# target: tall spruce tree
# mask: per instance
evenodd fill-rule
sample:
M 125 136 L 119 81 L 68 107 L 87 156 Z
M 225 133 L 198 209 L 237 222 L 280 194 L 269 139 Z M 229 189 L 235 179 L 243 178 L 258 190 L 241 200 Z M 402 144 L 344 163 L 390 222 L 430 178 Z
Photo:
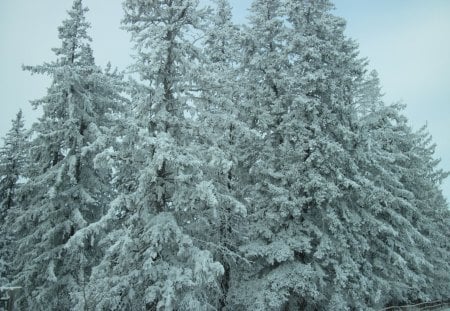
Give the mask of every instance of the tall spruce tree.
M 26 309 L 67 310 L 71 306 L 79 304 L 84 305 L 83 291 L 89 277 L 91 266 L 98 254 L 93 240 L 85 239 L 73 247 L 67 247 L 66 242 L 81 228 L 103 216 L 105 205 L 111 200 L 110 169 L 96 169 L 94 162 L 95 157 L 108 148 L 108 128 L 113 124 L 121 99 L 117 92 L 116 75 L 104 72 L 95 65 L 93 55 L 89 44 L 91 40 L 87 33 L 89 26 L 85 16 L 88 9 L 83 6 L 81 0 L 74 0 L 72 8 L 68 12 L 69 16 L 58 29 L 61 47 L 53 49 L 57 57 L 55 61 L 38 66 L 28 66 L 24 68 L 34 73 L 50 75 L 52 82 L 45 97 L 33 102 L 33 106 L 42 106 L 43 114 L 33 126 L 34 138 L 30 145 L 30 163 L 29 179 L 21 190 L 21 212 L 16 218 L 13 224 L 17 251 L 13 262 L 15 270 L 14 283 L 23 287 L 22 295 L 18 300 L 19 308 Z
M 424 243 L 414 243 L 419 250 L 409 247 L 407 243 L 403 243 L 409 251 L 404 256 L 412 272 L 419 275 L 411 282 L 407 277 L 409 288 L 403 296 L 403 300 L 408 302 L 441 299 L 448 299 L 448 289 L 450 282 L 450 274 L 443 272 L 449 270 L 450 249 L 448 243 L 449 226 L 450 222 L 448 205 L 442 194 L 440 187 L 442 181 L 450 174 L 438 168 L 440 160 L 435 158 L 435 146 L 428 131 L 424 126 L 419 131 L 402 133 L 403 140 L 399 140 L 399 146 L 407 158 L 406 162 L 400 162 L 403 169 L 398 178 L 408 192 L 412 193 L 410 203 L 413 207 L 403 212 L 404 217 L 410 222 L 414 229 L 423 237 Z M 404 143 L 404 136 L 409 137 L 409 144 Z M 408 236 L 415 237 L 412 233 Z
M 230 308 L 275 308 L 265 298 L 271 299 L 265 289 L 268 285 L 264 281 L 265 276 L 261 278 L 255 276 L 266 267 L 266 241 L 258 240 L 262 235 L 271 231 L 267 226 L 269 219 L 264 216 L 266 209 L 271 209 L 270 201 L 272 184 L 277 182 L 270 179 L 271 168 L 270 157 L 276 157 L 280 140 L 279 127 L 284 108 L 286 91 L 283 79 L 287 70 L 284 49 L 287 30 L 283 22 L 284 17 L 281 2 L 277 0 L 257 0 L 252 3 L 250 21 L 249 26 L 244 28 L 243 48 L 244 54 L 240 64 L 240 82 L 243 86 L 240 98 L 242 102 L 241 109 L 241 120 L 247 123 L 248 128 L 256 134 L 240 151 L 239 157 L 243 160 L 243 173 L 248 175 L 242 179 L 240 186 L 245 192 L 245 199 L 247 204 L 249 226 L 248 231 L 249 239 L 243 246 L 241 250 L 248 259 L 254 262 L 248 271 L 241 269 L 239 278 L 232 289 L 231 294 Z
M 362 118 L 363 132 L 366 137 L 366 158 L 362 166 L 372 191 L 366 191 L 361 198 L 362 211 L 365 235 L 370 242 L 370 249 L 366 255 L 366 271 L 371 280 L 373 295 L 372 304 L 380 303 L 380 307 L 387 303 L 396 305 L 409 301 L 408 295 L 418 295 L 418 292 L 412 293 L 415 289 L 419 290 L 422 284 L 426 284 L 424 277 L 426 269 L 430 267 L 424 252 L 427 241 L 425 237 L 418 232 L 414 225 L 413 219 L 421 218 L 420 213 L 412 201 L 414 194 L 404 187 L 401 179 L 405 171 L 404 164 L 409 161 L 408 150 L 413 144 L 411 133 L 404 117 L 399 114 L 398 106 L 385 106 L 380 102 L 377 107 L 373 107 L 371 113 Z
M 242 105 L 241 97 L 243 92 L 240 82 L 239 68 L 241 47 L 240 42 L 242 38 L 241 29 L 233 23 L 232 18 L 231 6 L 227 0 L 215 0 L 215 9 L 210 16 L 204 43 L 203 70 L 199 72 L 199 88 L 201 92 L 196 103 L 200 125 L 199 134 L 200 139 L 206 146 L 203 161 L 206 175 L 213 181 L 217 194 L 218 205 L 212 207 L 211 211 L 202 215 L 202 221 L 209 225 L 198 227 L 197 234 L 210 244 L 210 248 L 216 258 L 224 268 L 224 273 L 220 280 L 220 290 L 218 294 L 217 307 L 220 311 L 228 309 L 230 297 L 229 292 L 238 277 L 240 266 L 249 264 L 239 254 L 238 247 L 246 236 L 245 229 L 246 202 L 243 190 L 239 186 L 246 177 L 244 150 L 250 146 L 257 132 L 251 130 L 246 123 L 241 111 Z
M 13 251 L 11 247 L 11 235 L 13 230 L 10 218 L 14 217 L 15 211 L 11 211 L 18 205 L 18 200 L 17 195 L 18 189 L 21 185 L 20 178 L 24 178 L 26 167 L 26 152 L 27 134 L 24 128 L 24 121 L 21 109 L 12 122 L 12 126 L 10 130 L 3 139 L 3 145 L 0 150 L 0 251 L 0 284 L 5 285 L 10 281 L 10 276 L 11 272 L 10 262 Z
M 256 121 L 267 126 L 258 128 L 263 134 L 264 144 L 261 154 L 251 170 L 255 181 L 250 197 L 255 207 L 251 217 L 251 242 L 242 249 L 248 258 L 256 261 L 257 270 L 242 283 L 240 291 L 250 293 L 253 299 L 248 300 L 262 309 L 310 309 L 319 308 L 344 309 L 351 306 L 359 308 L 365 308 L 365 296 L 356 290 L 365 281 L 359 273 L 368 244 L 360 230 L 361 218 L 355 201 L 361 190 L 360 185 L 363 181 L 353 156 L 358 146 L 358 121 L 352 97 L 355 81 L 361 78 L 364 63 L 358 58 L 355 44 L 344 36 L 344 22 L 330 13 L 332 6 L 328 1 L 285 1 L 277 4 L 278 10 L 268 10 L 268 2 L 273 5 L 274 1 L 256 1 L 254 7 L 255 21 L 266 20 L 264 24 L 253 23 L 253 27 L 266 36 L 272 32 L 263 29 L 277 25 L 279 29 L 285 28 L 276 41 L 264 40 L 266 46 L 253 61 L 256 68 L 261 68 L 265 78 L 256 81 L 254 93 L 266 89 L 272 91 L 258 101 L 265 112 L 257 115 L 269 117 Z M 279 47 L 268 67 L 279 65 L 273 70 L 263 70 L 273 47 Z M 266 19 L 277 11 L 281 16 L 271 22 Z M 242 302 L 246 303 L 246 298 L 242 294 Z
M 408 172 L 402 176 L 402 182 L 408 190 L 414 193 L 413 203 L 418 211 L 423 215 L 422 219 L 413 220 L 416 228 L 431 242 L 426 245 L 424 252 L 432 267 L 426 277 L 426 286 L 422 285 L 421 289 L 425 294 L 426 298 L 421 299 L 440 300 L 446 301 L 449 297 L 450 277 L 450 245 L 448 237 L 450 236 L 450 211 L 447 200 L 443 196 L 441 188 L 442 181 L 448 177 L 449 173 L 439 169 L 440 160 L 435 158 L 435 149 L 436 145 L 432 143 L 431 137 L 425 127 L 415 133 L 414 138 L 415 144 L 408 165 Z
M 217 203 L 214 185 L 203 173 L 202 150 L 199 140 L 193 91 L 196 87 L 195 69 L 199 66 L 200 49 L 194 44 L 192 36 L 199 35 L 205 12 L 197 8 L 199 2 L 192 0 L 163 0 L 159 1 L 127 0 L 124 4 L 125 13 L 124 28 L 131 32 L 137 54 L 134 69 L 140 76 L 142 83 L 134 90 L 134 96 L 137 130 L 125 134 L 124 142 L 137 141 L 138 147 L 130 159 L 138 169 L 132 170 L 135 174 L 130 190 L 125 190 L 112 207 L 110 213 L 117 221 L 104 220 L 105 222 L 123 224 L 119 227 L 115 226 L 104 240 L 106 256 L 94 272 L 91 282 L 97 306 L 106 309 L 118 310 L 128 309 L 201 310 L 209 308 L 211 299 L 208 293 L 216 286 L 217 278 L 223 271 L 223 267 L 213 260 L 211 253 L 194 235 L 194 227 L 203 226 L 199 216 Z
M 414 133 L 407 123 L 407 119 L 401 114 L 402 106 L 398 104 L 388 105 L 383 104 L 377 73 L 373 72 L 362 81 L 357 102 L 361 120 L 361 132 L 365 138 L 366 152 L 363 158 L 357 157 L 373 191 L 366 190 L 360 201 L 364 208 L 363 213 L 365 234 L 370 240 L 370 249 L 366 256 L 366 270 L 361 273 L 366 273 L 371 282 L 368 289 L 373 292 L 371 303 L 377 306 L 406 304 L 422 300 L 442 298 L 443 280 L 449 277 L 445 273 L 438 277 L 434 271 L 446 267 L 440 260 L 448 258 L 448 250 L 442 242 L 445 229 L 435 230 L 441 224 L 448 222 L 448 215 L 442 207 L 446 204 L 439 189 L 439 183 L 447 175 L 436 169 L 437 162 L 433 158 L 433 149 L 425 132 Z M 428 256 L 433 250 L 440 255 Z

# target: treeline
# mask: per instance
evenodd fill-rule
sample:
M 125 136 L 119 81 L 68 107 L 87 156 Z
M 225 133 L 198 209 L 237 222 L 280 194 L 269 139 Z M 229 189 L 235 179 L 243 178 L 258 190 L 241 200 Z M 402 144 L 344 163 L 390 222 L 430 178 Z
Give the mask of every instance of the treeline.
M 344 35 L 345 21 L 332 14 L 333 5 L 327 0 L 253 0 L 247 25 L 234 25 L 227 0 L 214 0 L 213 10 L 199 6 L 197 0 L 125 0 L 123 24 L 134 42 L 134 62 L 130 67 L 131 79 L 110 67 L 103 69 L 95 64 L 82 0 L 76 0 L 59 30 L 60 46 L 54 49 L 55 60 L 38 66 L 25 66 L 31 73 L 48 75 L 53 80 L 45 96 L 32 102 L 43 114 L 30 130 L 25 129 L 21 111 L 16 117 L 0 151 L 0 247 L 0 286 L 22 286 L 17 299 L 18 310 L 376 310 L 382 307 L 450 298 L 450 212 L 439 186 L 447 174 L 438 168 L 431 139 L 426 129 L 412 130 L 402 112 L 401 104 L 384 104 L 377 75 L 367 71 L 367 61 L 359 56 L 357 44 Z

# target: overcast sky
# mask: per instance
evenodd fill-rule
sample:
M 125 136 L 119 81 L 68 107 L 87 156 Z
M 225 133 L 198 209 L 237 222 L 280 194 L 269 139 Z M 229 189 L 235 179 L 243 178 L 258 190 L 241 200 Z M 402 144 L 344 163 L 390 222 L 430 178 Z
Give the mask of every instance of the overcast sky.
M 450 73 L 450 0 L 335 0 L 337 15 L 344 17 L 347 21 L 347 34 L 359 43 L 361 55 L 369 59 L 371 69 L 376 69 L 379 73 L 386 101 L 390 102 L 402 100 L 407 105 L 406 114 L 415 129 L 427 124 L 437 146 L 437 157 L 442 159 L 441 167 L 450 170 Z M 41 97 L 49 85 L 49 80 L 41 76 L 33 76 L 21 70 L 21 64 L 34 65 L 55 59 L 50 48 L 58 46 L 57 28 L 66 17 L 66 10 L 71 7 L 72 0 L 0 0 L 0 136 L 3 137 L 10 127 L 10 121 L 15 115 L 19 108 L 23 109 L 28 126 L 39 114 L 32 110 L 28 101 Z M 123 70 L 130 62 L 130 51 L 129 35 L 119 28 L 122 11 L 120 0 L 84 0 L 89 9 L 88 18 L 92 25 L 93 49 L 98 64 L 104 66 L 108 61 Z M 231 0 L 234 10 L 235 20 L 240 23 L 244 23 L 251 0 Z M 444 194 L 450 199 L 450 180 L 443 185 Z

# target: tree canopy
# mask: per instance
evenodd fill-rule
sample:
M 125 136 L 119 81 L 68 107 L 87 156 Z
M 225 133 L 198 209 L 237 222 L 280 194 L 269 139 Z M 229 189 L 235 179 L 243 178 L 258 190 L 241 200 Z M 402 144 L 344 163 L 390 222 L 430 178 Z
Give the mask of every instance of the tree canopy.
M 52 80 L 45 96 L 31 103 L 42 108 L 42 116 L 26 131 L 21 111 L 17 115 L 0 151 L 0 285 L 20 286 L 16 304 L 22 310 L 377 310 L 385 307 L 450 298 L 450 210 L 439 186 L 449 173 L 440 170 L 427 129 L 413 130 L 403 113 L 401 104 L 384 102 L 377 72 L 369 72 L 356 43 L 345 35 L 345 21 L 333 14 L 333 4 L 328 0 L 253 0 L 247 25 L 234 25 L 228 0 L 214 0 L 207 8 L 195 0 L 124 0 L 122 25 L 134 42 L 134 61 L 130 66 L 131 76 L 95 64 L 83 0 L 75 0 L 59 30 L 60 47 L 54 48 L 55 60 L 36 66 L 23 66 L 33 74 L 47 74 Z

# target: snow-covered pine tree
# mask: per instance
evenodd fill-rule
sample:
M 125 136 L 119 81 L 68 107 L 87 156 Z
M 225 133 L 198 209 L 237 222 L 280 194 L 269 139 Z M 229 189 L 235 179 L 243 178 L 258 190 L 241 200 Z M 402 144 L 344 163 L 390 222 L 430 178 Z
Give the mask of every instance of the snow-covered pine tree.
M 446 269 L 449 255 L 444 236 L 449 232 L 445 229 L 449 213 L 439 187 L 440 182 L 447 175 L 436 168 L 438 161 L 433 159 L 434 150 L 425 131 L 414 133 L 402 113 L 403 106 L 398 104 L 384 105 L 377 74 L 373 72 L 361 81 L 356 100 L 361 126 L 361 135 L 367 150 L 358 160 L 370 186 L 360 198 L 360 205 L 364 206 L 363 213 L 365 235 L 370 240 L 370 249 L 366 256 L 367 260 L 365 273 L 371 277 L 372 304 L 380 306 L 406 304 L 419 301 L 442 299 L 448 298 L 444 294 L 449 275 L 443 272 Z
M 408 211 L 405 215 L 417 231 L 427 239 L 427 243 L 421 249 L 421 253 L 414 252 L 408 258 L 415 263 L 411 265 L 414 272 L 418 271 L 423 273 L 424 282 L 416 285 L 413 290 L 409 291 L 409 301 L 426 300 L 447 300 L 449 296 L 450 276 L 450 246 L 448 240 L 450 229 L 450 212 L 447 202 L 443 196 L 440 183 L 450 174 L 439 168 L 440 160 L 435 158 L 435 144 L 432 143 L 432 139 L 425 126 L 416 132 L 402 134 L 412 141 L 411 148 L 405 152 L 409 160 L 403 163 L 405 168 L 399 179 L 407 190 L 414 194 L 411 203 L 415 209 Z M 416 262 L 420 262 L 420 254 L 425 254 L 423 263 L 429 263 L 432 267 L 420 270 L 415 267 Z M 403 148 L 406 144 L 400 144 Z
M 12 126 L 10 130 L 3 139 L 4 140 L 3 145 L 0 150 L 0 214 L 0 224 L 3 224 L 9 209 L 15 205 L 16 201 L 16 192 L 18 185 L 19 179 L 24 173 L 26 162 L 26 145 L 27 135 L 24 126 L 23 112 L 20 110 L 12 122 Z
M 206 12 L 197 8 L 198 0 L 160 0 L 154 1 L 126 0 L 124 4 L 125 16 L 123 23 L 126 30 L 130 31 L 135 44 L 136 56 L 134 71 L 139 74 L 142 82 L 133 92 L 137 127 L 124 135 L 124 143 L 135 142 L 137 146 L 129 159 L 134 166 L 119 166 L 119 176 L 122 168 L 135 174 L 134 181 L 130 180 L 130 188 L 123 191 L 111 207 L 108 218 L 103 222 L 111 224 L 112 228 L 102 242 L 106 250 L 106 255 L 91 277 L 92 298 L 99 309 L 120 310 L 154 309 L 163 310 L 201 310 L 211 308 L 209 293 L 217 284 L 217 279 L 223 272 L 223 267 L 212 259 L 212 255 L 193 233 L 192 227 L 206 226 L 198 216 L 218 204 L 214 186 L 203 171 L 203 148 L 199 141 L 193 89 L 197 87 L 196 76 L 201 50 L 194 44 L 195 38 L 199 33 Z
M 284 309 L 291 310 L 312 308 L 343 309 L 350 307 L 365 308 L 365 293 L 357 291 L 365 281 L 359 274 L 368 245 L 360 230 L 361 218 L 355 201 L 359 194 L 361 179 L 353 154 L 358 148 L 358 121 L 352 97 L 355 81 L 361 78 L 365 64 L 357 56 L 356 45 L 344 36 L 344 22 L 330 13 L 332 6 L 329 1 L 286 1 L 278 4 L 279 19 L 266 23 L 272 27 L 277 24 L 285 28 L 278 40 L 279 50 L 270 61 L 272 71 L 264 70 L 265 59 L 270 53 L 270 40 L 263 41 L 268 47 L 252 62 L 266 74 L 265 80 L 255 79 L 255 94 L 265 89 L 272 90 L 260 103 L 268 103 L 260 107 L 268 107 L 257 122 L 270 125 L 265 129 L 261 127 L 265 146 L 251 171 L 255 181 L 249 196 L 255 207 L 251 216 L 253 228 L 251 242 L 242 249 L 248 258 L 255 261 L 257 269 L 247 281 L 243 280 L 240 292 L 246 292 L 247 297 L 241 295 L 241 303 L 257 304 L 260 309 Z M 260 21 L 265 19 L 278 10 L 266 10 L 258 14 Z M 262 27 L 259 31 L 266 36 L 271 32 Z M 273 1 L 255 1 L 260 3 Z
M 419 298 L 421 284 L 426 287 L 424 276 L 429 265 L 423 251 L 428 241 L 416 230 L 413 219 L 421 218 L 420 213 L 413 202 L 414 193 L 405 188 L 401 180 L 406 171 L 404 166 L 409 160 L 409 151 L 413 144 L 413 138 L 405 117 L 401 115 L 400 105 L 385 105 L 382 100 L 377 74 L 373 72 L 362 81 L 357 102 L 357 106 L 360 116 L 361 132 L 366 152 L 357 154 L 355 158 L 360 161 L 359 165 L 364 171 L 367 182 L 365 190 L 360 198 L 361 212 L 363 220 L 365 235 L 370 242 L 370 250 L 367 252 L 365 270 L 361 272 L 366 274 L 370 281 L 366 290 L 371 293 L 371 305 L 381 307 L 388 303 L 397 305 L 408 301 L 408 295 L 415 295 Z M 419 291 L 412 294 L 415 288 Z
M 266 135 L 276 139 L 277 134 L 275 129 L 280 122 L 280 117 L 284 112 L 283 101 L 286 91 L 284 82 L 287 64 L 284 50 L 286 37 L 286 28 L 283 21 L 284 16 L 280 0 L 257 0 L 252 3 L 251 10 L 250 23 L 249 27 L 244 28 L 245 34 L 243 39 L 244 43 L 244 56 L 242 62 L 242 84 L 245 85 L 245 91 L 244 97 L 246 108 L 245 112 L 247 116 L 249 124 L 260 132 L 262 136 Z
M 91 267 L 99 254 L 96 249 L 94 240 L 87 238 L 67 248 L 66 243 L 79 229 L 100 218 L 104 213 L 104 209 L 111 199 L 112 191 L 110 184 L 110 169 L 95 169 L 94 158 L 108 148 L 109 131 L 117 115 L 117 109 L 121 104 L 121 99 L 118 93 L 118 76 L 112 73 L 104 72 L 95 65 L 93 55 L 89 44 L 91 40 L 87 33 L 89 25 L 85 17 L 87 10 L 82 4 L 82 0 L 74 0 L 72 8 L 68 12 L 69 16 L 58 29 L 61 47 L 53 49 L 57 57 L 55 61 L 38 66 L 26 66 L 25 69 L 37 74 L 46 74 L 53 79 L 46 96 L 33 102 L 33 106 L 42 106 L 43 114 L 33 126 L 33 134 L 34 138 L 30 144 L 30 169 L 27 183 L 21 189 L 21 209 L 13 223 L 17 251 L 13 263 L 16 270 L 13 283 L 23 287 L 22 295 L 17 299 L 20 309 L 37 309 L 66 310 L 77 304 L 83 305 L 85 285 L 89 277 Z
M 239 65 L 241 86 L 239 111 L 241 120 L 247 123 L 247 127 L 256 134 L 238 151 L 242 167 L 242 178 L 239 186 L 245 194 L 244 198 L 248 206 L 249 236 L 241 250 L 247 258 L 254 262 L 251 267 L 242 266 L 235 284 L 231 290 L 229 309 L 265 309 L 269 309 L 278 307 L 269 302 L 265 289 L 268 285 L 265 281 L 265 276 L 257 277 L 258 273 L 271 264 L 266 261 L 266 253 L 264 237 L 263 229 L 267 233 L 272 230 L 267 225 L 271 221 L 264 211 L 274 208 L 271 203 L 272 197 L 273 184 L 278 184 L 278 180 L 271 180 L 270 174 L 273 169 L 271 160 L 278 156 L 278 148 L 281 143 L 279 128 L 285 107 L 286 85 L 283 80 L 287 71 L 285 53 L 286 41 L 286 28 L 283 21 L 284 16 L 280 0 L 255 0 L 251 6 L 251 14 L 248 27 L 244 27 L 242 41 L 244 54 Z
M 445 229 L 449 213 L 439 188 L 439 184 L 446 174 L 436 168 L 437 162 L 433 158 L 433 147 L 429 145 L 428 135 L 424 132 L 414 133 L 402 113 L 402 104 L 387 105 L 383 103 L 377 73 L 373 72 L 361 81 L 357 103 L 360 116 L 361 131 L 367 152 L 359 154 L 357 158 L 364 172 L 370 186 L 360 198 L 363 214 L 365 235 L 370 242 L 370 249 L 367 253 L 365 269 L 361 273 L 365 274 L 370 281 L 366 290 L 372 293 L 370 303 L 374 306 L 396 305 L 428 300 L 444 299 L 449 277 L 447 273 L 435 273 L 446 269 L 449 255 L 444 236 L 449 229 Z
M 239 186 L 247 176 L 242 155 L 254 139 L 256 132 L 250 130 L 241 114 L 241 103 L 242 87 L 240 83 L 239 68 L 241 47 L 240 43 L 241 35 L 239 27 L 233 23 L 231 8 L 228 0 L 214 0 L 215 5 L 213 13 L 209 16 L 204 44 L 204 55 L 202 60 L 203 70 L 198 72 L 200 94 L 197 102 L 199 125 L 199 136 L 201 141 L 205 146 L 204 168 L 207 175 L 214 183 L 218 204 L 202 215 L 201 220 L 209 225 L 197 227 L 196 237 L 201 235 L 201 239 L 208 242 L 216 260 L 220 262 L 224 268 L 224 273 L 220 280 L 220 290 L 217 296 L 217 309 L 226 311 L 228 304 L 228 292 L 233 283 L 237 278 L 241 266 L 248 263 L 242 261 L 238 253 L 238 247 L 245 235 L 244 231 L 245 209 L 243 189 Z M 210 294 L 217 295 L 217 291 Z
M 361 229 L 362 224 L 361 207 L 357 202 L 362 192 L 371 190 L 362 187 L 366 182 L 364 175 L 355 158 L 360 153 L 364 153 L 360 128 L 353 95 L 358 86 L 357 82 L 362 79 L 365 63 L 358 55 L 357 45 L 344 35 L 345 21 L 331 14 L 333 6 L 329 0 L 312 1 L 308 0 L 294 1 L 285 0 L 289 20 L 292 26 L 291 42 L 288 49 L 293 71 L 291 85 L 293 92 L 292 119 L 286 123 L 288 129 L 300 120 L 301 124 L 296 139 L 301 150 L 299 159 L 302 163 L 296 179 L 296 190 L 303 201 L 300 219 L 303 223 L 301 231 L 307 232 L 311 249 L 300 255 L 299 261 L 313 269 L 313 278 L 317 291 L 308 297 L 298 290 L 292 295 L 289 303 L 300 304 L 311 308 L 315 305 L 327 309 L 344 309 L 348 308 L 369 309 L 368 300 L 371 294 L 366 291 L 368 279 L 362 272 L 366 260 L 364 256 L 370 245 Z
M 9 262 L 13 253 L 11 247 L 11 232 L 13 229 L 10 225 L 9 217 L 13 217 L 14 211 L 10 211 L 17 205 L 17 191 L 20 186 L 19 178 L 24 177 L 24 173 L 26 168 L 26 152 L 27 134 L 24 127 L 24 121 L 21 109 L 12 122 L 12 127 L 3 139 L 3 145 L 0 149 L 0 251 L 0 284 L 4 285 L 9 282 L 10 270 Z

